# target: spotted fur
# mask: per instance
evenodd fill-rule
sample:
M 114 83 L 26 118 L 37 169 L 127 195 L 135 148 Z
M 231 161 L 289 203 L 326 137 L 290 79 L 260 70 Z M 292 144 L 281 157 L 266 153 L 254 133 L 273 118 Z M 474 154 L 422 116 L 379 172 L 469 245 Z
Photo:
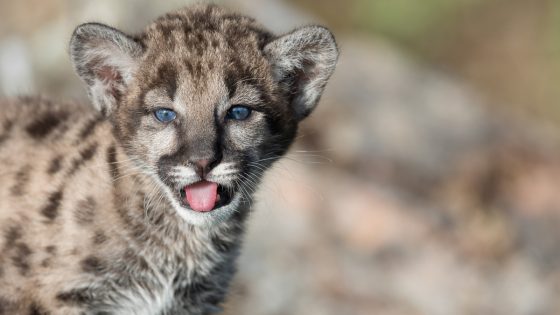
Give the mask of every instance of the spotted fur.
M 87 88 L 93 106 L 53 101 L 39 96 L 0 101 L 0 314 L 209 314 L 218 312 L 233 274 L 253 190 L 265 170 L 285 153 L 295 136 L 298 123 L 313 110 L 335 65 L 338 53 L 332 34 L 321 26 L 306 26 L 280 36 L 274 35 L 250 18 L 210 5 L 195 5 L 160 17 L 139 34 L 132 36 L 105 25 L 92 23 L 79 25 L 71 38 L 70 53 L 75 69 Z M 210 212 L 197 212 L 189 208 L 181 194 L 182 188 L 202 179 L 217 182 L 229 200 Z M 254 109 L 245 121 L 228 120 L 225 113 L 236 103 Z M 178 114 L 175 121 L 164 125 L 153 117 L 156 108 L 170 108 Z

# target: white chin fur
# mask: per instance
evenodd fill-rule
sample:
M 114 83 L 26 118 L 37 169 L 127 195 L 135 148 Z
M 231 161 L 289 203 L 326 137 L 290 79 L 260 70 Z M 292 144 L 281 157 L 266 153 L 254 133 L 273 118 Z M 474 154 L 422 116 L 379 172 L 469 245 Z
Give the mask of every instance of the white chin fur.
M 233 213 L 238 210 L 241 200 L 241 194 L 236 193 L 229 204 L 220 207 L 211 211 L 205 212 L 199 212 L 186 208 L 182 206 L 174 199 L 170 198 L 173 206 L 177 212 L 187 223 L 198 226 L 210 226 L 224 221 L 230 218 Z

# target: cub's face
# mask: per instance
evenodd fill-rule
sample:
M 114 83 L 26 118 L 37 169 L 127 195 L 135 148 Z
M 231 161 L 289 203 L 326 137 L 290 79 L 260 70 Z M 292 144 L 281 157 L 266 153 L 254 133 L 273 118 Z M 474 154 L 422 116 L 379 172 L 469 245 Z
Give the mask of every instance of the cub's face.
M 146 52 L 139 62 L 128 92 L 120 106 L 115 109 L 115 124 L 128 154 L 162 184 L 163 189 L 179 213 L 192 222 L 225 218 L 239 207 L 241 202 L 248 200 L 262 173 L 273 161 L 282 155 L 292 141 L 297 127 L 297 119 L 273 78 L 269 62 L 265 59 L 256 39 L 248 37 L 243 45 L 230 47 L 222 34 L 207 34 L 194 32 L 186 36 L 187 40 L 201 34 L 206 40 L 196 44 L 205 45 L 202 54 L 166 46 L 156 27 L 154 38 L 145 38 Z M 197 196 L 194 192 L 197 188 L 201 190 Z
M 248 202 L 264 171 L 287 150 L 294 138 L 298 122 L 309 114 L 315 106 L 336 62 L 337 50 L 331 34 L 324 28 L 315 26 L 303 28 L 277 38 L 248 18 L 236 15 L 213 6 L 195 6 L 161 17 L 151 25 L 139 37 L 130 37 L 112 28 L 98 24 L 85 24 L 77 27 L 71 42 L 71 52 L 75 67 L 87 85 L 94 105 L 113 122 L 117 137 L 132 161 L 158 183 L 167 198 L 181 217 L 193 224 L 208 224 L 227 219 L 233 212 L 246 208 L 241 205 Z

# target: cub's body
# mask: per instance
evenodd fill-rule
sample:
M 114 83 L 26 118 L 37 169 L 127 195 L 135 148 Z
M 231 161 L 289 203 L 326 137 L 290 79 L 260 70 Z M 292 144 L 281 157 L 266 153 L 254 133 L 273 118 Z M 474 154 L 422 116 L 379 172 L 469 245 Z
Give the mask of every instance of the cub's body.
M 58 314 L 79 314 L 85 304 L 91 309 L 119 314 L 180 314 L 184 308 L 194 314 L 210 311 L 222 299 L 231 275 L 231 264 L 236 255 L 242 222 L 240 218 L 210 227 L 199 227 L 186 224 L 161 197 L 153 180 L 144 175 L 126 158 L 112 133 L 112 125 L 91 107 L 74 103 L 62 104 L 38 98 L 26 98 L 1 103 L 0 126 L 0 231 L 0 314 L 48 314 L 51 310 Z

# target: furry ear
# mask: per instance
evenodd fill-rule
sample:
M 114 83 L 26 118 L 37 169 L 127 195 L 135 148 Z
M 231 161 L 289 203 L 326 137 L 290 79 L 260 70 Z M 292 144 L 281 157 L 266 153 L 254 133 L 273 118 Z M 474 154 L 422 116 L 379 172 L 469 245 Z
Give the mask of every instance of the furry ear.
M 291 103 L 299 120 L 308 116 L 316 106 L 327 82 L 334 70 L 338 57 L 338 50 L 334 37 L 328 29 L 320 26 L 307 26 L 295 30 L 274 40 L 264 47 L 264 51 L 272 65 L 275 79 L 281 84 L 287 84 L 288 91 L 292 96 Z
M 131 37 L 111 27 L 102 24 L 92 23 L 86 23 L 77 27 L 72 36 L 70 43 L 70 53 L 74 68 L 78 74 L 88 87 L 88 93 L 94 106 L 105 115 L 109 115 L 118 104 L 133 76 L 138 58 L 143 52 L 142 46 Z

